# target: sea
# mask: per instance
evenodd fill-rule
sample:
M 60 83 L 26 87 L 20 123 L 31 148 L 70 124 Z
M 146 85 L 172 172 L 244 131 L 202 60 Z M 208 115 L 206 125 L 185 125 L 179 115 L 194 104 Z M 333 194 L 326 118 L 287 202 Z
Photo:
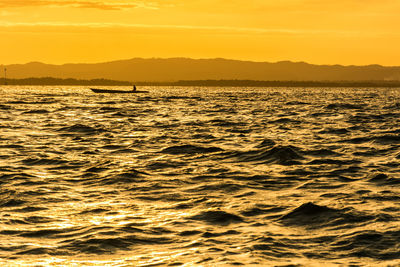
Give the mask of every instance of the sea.
M 400 88 L 306 88 L 184 87 L 140 87 L 147 94 L 94 94 L 87 86 L 0 86 L 0 266 L 400 266 Z M 111 89 L 131 89 L 123 87 L 107 87 Z

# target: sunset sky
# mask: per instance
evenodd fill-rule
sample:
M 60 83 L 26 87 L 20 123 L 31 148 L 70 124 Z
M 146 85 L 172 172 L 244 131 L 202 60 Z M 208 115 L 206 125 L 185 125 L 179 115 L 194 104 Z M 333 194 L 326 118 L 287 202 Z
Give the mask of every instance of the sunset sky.
M 0 0 L 0 64 L 24 63 L 35 61 L 57 64 L 75 62 L 100 62 L 138 57 L 150 58 L 159 57 L 224 58 L 274 62 L 283 60 L 302 61 L 318 64 L 364 65 L 369 64 L 400 65 L 400 0 L 228 0 L 149 0 L 145 1 L 127 0 Z

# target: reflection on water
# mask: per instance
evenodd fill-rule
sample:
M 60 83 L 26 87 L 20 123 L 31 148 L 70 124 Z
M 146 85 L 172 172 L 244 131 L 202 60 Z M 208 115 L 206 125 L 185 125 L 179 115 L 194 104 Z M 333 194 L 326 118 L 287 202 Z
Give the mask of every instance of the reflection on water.
M 305 266 L 328 264 L 372 265 L 400 263 L 399 191 L 400 177 L 400 89 L 260 88 L 145 88 L 151 92 L 145 95 L 94 94 L 84 87 L 0 87 L 0 260 L 11 265 L 21 264 L 114 266 L 247 265 L 271 265 L 300 264 Z

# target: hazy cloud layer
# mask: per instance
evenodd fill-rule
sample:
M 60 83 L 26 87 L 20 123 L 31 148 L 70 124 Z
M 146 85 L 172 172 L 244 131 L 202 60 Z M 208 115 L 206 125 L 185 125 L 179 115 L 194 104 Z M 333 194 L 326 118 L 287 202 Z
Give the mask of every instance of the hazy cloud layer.
M 152 29 L 164 29 L 193 30 L 204 30 L 208 31 L 229 32 L 238 32 L 259 33 L 263 34 L 268 33 L 301 34 L 305 33 L 312 34 L 316 34 L 320 33 L 319 31 L 303 30 L 281 29 L 252 28 L 240 27 L 214 26 L 205 26 L 183 25 L 162 25 L 140 24 L 109 23 L 79 23 L 57 22 L 47 22 L 25 23 L 17 23 L 0 21 L 0 27 L 62 27 L 85 28 L 93 28 L 128 29 L 135 29 L 139 28 Z
M 187 1 L 179 0 L 175 0 L 174 5 L 181 8 L 214 13 L 218 14 L 223 13 L 235 13 L 239 14 L 248 13 L 255 15 L 276 13 L 280 14 L 297 13 L 323 13 L 342 12 L 361 13 L 371 9 L 379 12 L 382 10 L 395 10 L 399 11 L 400 5 L 400 0 L 193 0 Z
M 240 27 L 218 26 L 175 25 L 164 24 L 162 25 L 152 24 L 137 24 L 115 23 L 81 23 L 59 22 L 47 22 L 25 23 L 0 21 L 0 29 L 7 29 L 15 31 L 18 29 L 22 29 L 27 32 L 32 31 L 37 32 L 53 30 L 63 32 L 74 32 L 100 30 L 106 30 L 115 33 L 119 31 L 143 31 L 149 34 L 164 32 L 194 32 L 192 31 L 213 34 L 244 35 L 271 35 L 276 36 L 280 35 L 293 36 L 320 36 L 325 35 L 348 36 L 377 36 L 376 32 L 365 33 L 357 31 L 319 30 L 280 28 L 260 28 Z M 378 35 L 389 35 L 389 32 L 382 32 Z
M 15 8 L 19 7 L 44 6 L 67 7 L 84 8 L 88 8 L 106 10 L 118 10 L 134 8 L 140 8 L 157 9 L 158 7 L 157 3 L 150 1 L 140 1 L 118 2 L 94 1 L 72 0 L 0 0 L 0 8 Z

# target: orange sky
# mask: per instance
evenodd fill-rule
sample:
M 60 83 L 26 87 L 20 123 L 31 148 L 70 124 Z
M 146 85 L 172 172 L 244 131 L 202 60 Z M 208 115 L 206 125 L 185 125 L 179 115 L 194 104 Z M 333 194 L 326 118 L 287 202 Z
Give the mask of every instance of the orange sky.
M 400 45 L 400 0 L 210 0 L 112 0 L 108 1 L 94 0 L 0 0 L 0 64 L 23 63 L 34 61 L 59 64 L 73 62 L 99 62 L 138 57 L 177 57 L 210 58 L 219 57 L 259 61 L 278 61 L 282 60 L 303 61 L 318 64 L 349 64 L 363 65 L 367 64 L 400 65 L 399 49 Z

